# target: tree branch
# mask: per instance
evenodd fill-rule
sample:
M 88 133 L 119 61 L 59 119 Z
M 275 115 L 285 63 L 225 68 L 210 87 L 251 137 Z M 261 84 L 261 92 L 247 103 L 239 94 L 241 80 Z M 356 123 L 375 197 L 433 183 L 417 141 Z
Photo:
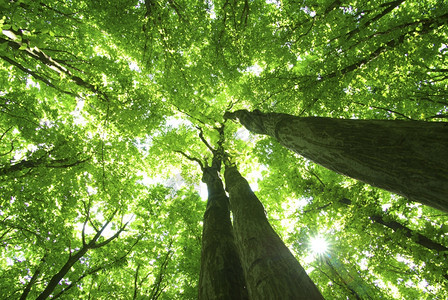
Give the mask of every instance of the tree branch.
M 393 110 L 389 109 L 366 104 L 354 101 L 352 102 L 354 103 L 362 106 L 366 106 L 381 110 L 385 111 L 401 116 L 406 119 L 410 120 L 414 120 L 413 119 L 403 114 Z
M 32 287 L 37 280 L 40 275 L 41 271 L 40 270 L 41 265 L 44 263 L 48 254 L 48 252 L 46 252 L 42 258 L 41 260 L 41 264 L 37 267 L 32 277 L 26 286 L 20 298 L 20 300 L 25 300 L 30 292 Z
M 191 157 L 185 153 L 179 150 L 173 150 L 173 151 L 182 155 L 189 160 L 198 163 L 202 171 L 204 169 L 204 165 L 203 164 L 198 158 L 192 157 Z
M 211 146 L 205 138 L 203 132 L 202 128 L 201 127 L 197 127 L 197 128 L 199 131 L 199 136 L 201 140 L 212 153 L 214 153 L 215 149 L 212 147 Z

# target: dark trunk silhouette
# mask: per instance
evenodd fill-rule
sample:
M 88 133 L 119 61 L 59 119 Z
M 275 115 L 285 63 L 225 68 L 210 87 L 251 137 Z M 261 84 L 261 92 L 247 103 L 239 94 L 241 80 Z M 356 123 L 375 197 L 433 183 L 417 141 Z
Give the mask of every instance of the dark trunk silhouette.
M 204 168 L 203 173 L 203 182 L 207 183 L 208 193 L 208 200 L 206 210 L 204 214 L 202 242 L 201 265 L 199 285 L 199 299 L 248 299 L 246 286 L 237 248 L 235 244 L 232 226 L 230 218 L 229 201 L 218 173 L 218 167 L 215 163 L 214 166 Z
M 201 128 L 199 136 L 202 141 L 209 149 L 213 154 L 212 162 L 211 166 L 205 165 L 198 159 L 190 157 L 181 151 L 180 153 L 189 159 L 198 162 L 203 172 L 202 181 L 207 185 L 208 193 L 208 199 L 203 221 L 202 247 L 201 254 L 201 265 L 199 283 L 199 299 L 218 299 L 227 300 L 249 299 L 242 267 L 234 236 L 230 215 L 229 200 L 224 189 L 220 174 L 224 152 L 223 146 L 224 140 L 224 125 L 217 129 L 220 136 L 218 143 L 218 147 L 215 149 L 206 141 Z

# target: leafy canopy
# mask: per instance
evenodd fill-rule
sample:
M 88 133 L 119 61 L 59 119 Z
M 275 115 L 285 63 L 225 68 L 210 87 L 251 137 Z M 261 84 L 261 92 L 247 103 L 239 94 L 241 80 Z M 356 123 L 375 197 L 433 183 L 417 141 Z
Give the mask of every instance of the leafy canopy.
M 55 298 L 180 299 L 196 299 L 199 269 L 202 219 L 206 198 L 199 167 L 178 152 L 210 163 L 211 154 L 198 136 L 200 127 L 211 146 L 219 140 L 216 130 L 226 109 L 255 109 L 305 116 L 371 119 L 402 119 L 436 121 L 447 119 L 447 39 L 448 6 L 445 1 L 428 1 L 236 0 L 59 1 L 0 1 L 0 178 L 0 257 L 0 298 L 38 297 L 74 256 L 86 250 L 50 291 Z M 446 214 L 333 173 L 282 148 L 274 140 L 250 134 L 235 123 L 227 122 L 225 146 L 264 204 L 271 222 L 322 292 L 328 298 L 398 299 L 446 298 L 448 268 L 446 264 L 448 225 Z M 318 256 L 312 253 L 311 241 L 318 236 L 327 240 L 328 251 Z

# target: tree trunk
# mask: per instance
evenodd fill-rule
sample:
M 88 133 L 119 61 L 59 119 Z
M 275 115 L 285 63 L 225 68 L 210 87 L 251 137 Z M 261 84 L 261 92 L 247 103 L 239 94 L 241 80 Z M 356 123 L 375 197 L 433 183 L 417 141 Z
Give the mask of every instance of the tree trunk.
M 221 179 L 219 178 L 217 168 L 213 167 L 209 167 L 204 169 L 203 181 L 207 184 L 208 192 L 208 199 L 207 206 L 204 216 L 202 242 L 201 265 L 199 285 L 199 299 L 226 299 L 230 300 L 239 299 L 248 299 L 246 286 L 237 248 L 235 244 L 232 226 L 230 218 L 229 201 L 226 195 Z
M 240 174 L 235 167 L 226 167 L 225 174 L 226 187 L 229 193 L 230 204 L 233 214 L 233 222 L 235 235 L 245 276 L 250 299 L 308 299 L 324 299 L 304 270 L 269 224 L 265 214 L 263 206 L 250 188 L 247 182 Z
M 448 212 L 448 122 L 434 122 L 391 120 L 359 120 L 312 117 L 299 117 L 277 113 L 263 113 L 259 111 L 249 112 L 245 110 L 240 110 L 233 113 L 226 113 L 225 118 L 238 119 L 247 129 L 255 133 L 265 134 L 275 138 L 284 146 L 325 167 L 339 173 L 403 196 L 409 199 Z

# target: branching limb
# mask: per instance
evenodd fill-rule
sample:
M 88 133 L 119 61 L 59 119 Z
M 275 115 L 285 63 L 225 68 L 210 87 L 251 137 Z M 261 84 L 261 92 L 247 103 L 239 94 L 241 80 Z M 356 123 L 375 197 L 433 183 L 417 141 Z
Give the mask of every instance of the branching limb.
M 202 128 L 201 127 L 197 127 L 197 128 L 199 131 L 199 136 L 201 140 L 212 153 L 216 150 L 212 147 L 211 146 L 205 138 L 203 132 Z
M 59 298 L 63 293 L 74 287 L 87 276 L 95 274 L 102 270 L 104 270 L 112 266 L 126 258 L 132 250 L 137 243 L 141 240 L 142 236 L 141 236 L 136 239 L 136 240 L 125 254 L 118 258 L 107 264 L 101 264 L 100 266 L 93 268 L 85 272 L 76 280 L 71 282 L 71 284 L 65 288 L 60 291 L 59 293 L 55 295 L 53 299 Z
M 93 249 L 102 247 L 106 245 L 118 237 L 120 233 L 124 231 L 127 226 L 132 219 L 132 218 L 127 222 L 112 236 L 106 240 L 100 243 L 92 245 L 91 248 Z M 101 230 L 101 233 L 109 223 L 108 221 L 105 225 Z
M 82 205 L 83 204 L 86 216 L 85 220 L 83 224 L 82 232 L 81 233 L 82 237 L 82 241 L 83 247 L 87 245 L 85 238 L 85 228 L 90 219 L 90 218 L 91 198 L 89 196 L 89 200 L 87 206 L 85 202 L 86 201 L 82 201 Z M 96 231 L 98 230 L 93 226 Z M 91 225 L 93 225 L 92 222 Z M 71 253 L 70 254 L 71 256 Z
M 189 160 L 198 163 L 202 171 L 204 169 L 204 165 L 203 164 L 198 158 L 192 157 L 183 152 L 179 150 L 175 150 L 173 151 L 182 155 Z
M 78 96 L 74 93 L 62 90 L 58 87 L 56 86 L 48 80 L 37 73 L 26 68 L 20 64 L 13 60 L 5 56 L 0 56 L 2 59 L 15 66 L 19 69 L 25 73 L 30 75 L 36 79 L 57 90 L 68 95 L 70 95 L 75 97 Z
M 195 117 L 189 113 L 181 109 L 180 107 L 173 103 L 172 105 L 181 113 L 184 114 L 192 119 L 193 119 L 197 121 L 203 125 L 207 127 L 210 127 L 210 125 L 199 119 L 200 118 Z
M 160 269 L 158 275 L 151 291 L 149 299 L 158 299 L 160 295 L 163 291 L 166 286 L 162 287 L 162 283 L 166 274 L 166 269 L 170 259 L 173 252 L 171 248 L 172 246 L 173 241 L 171 239 L 169 246 L 168 245 L 168 250 L 166 254 L 160 267 Z

